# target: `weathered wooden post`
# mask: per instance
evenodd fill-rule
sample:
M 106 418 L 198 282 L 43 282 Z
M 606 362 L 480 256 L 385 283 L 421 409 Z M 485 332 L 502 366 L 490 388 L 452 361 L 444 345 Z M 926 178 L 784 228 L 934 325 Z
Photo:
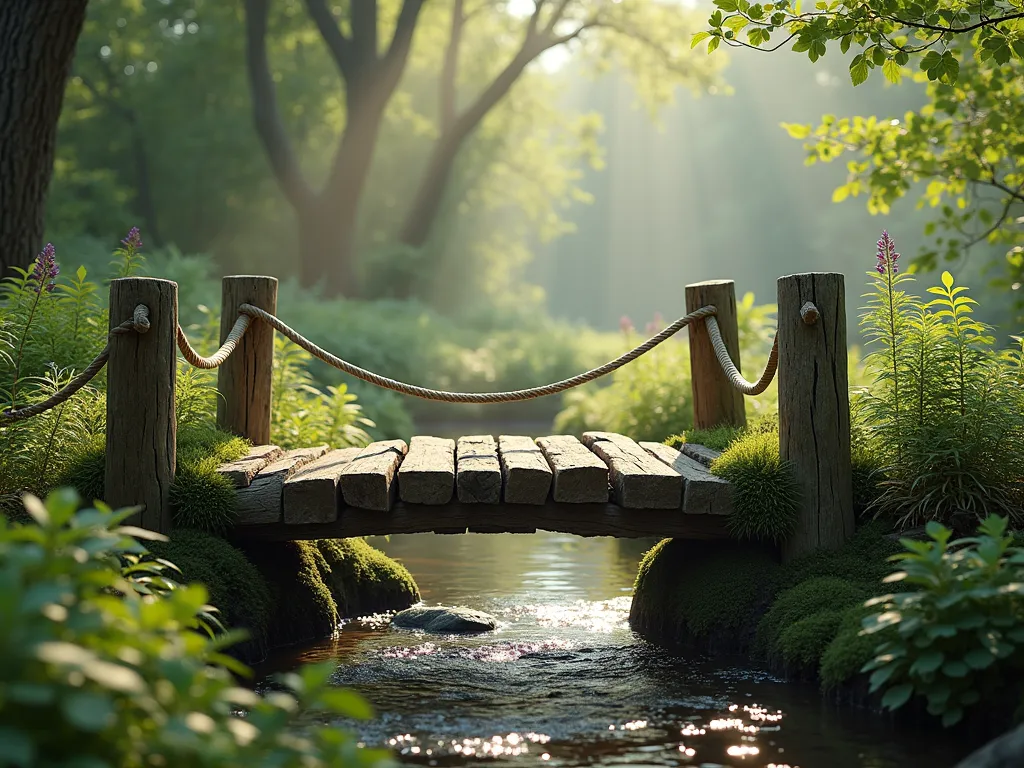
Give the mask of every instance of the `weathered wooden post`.
M 256 446 L 270 443 L 274 330 L 264 323 L 254 320 L 234 352 L 218 369 L 218 386 L 219 392 L 217 422 L 221 429 L 248 439 Z M 224 342 L 237 320 L 239 305 L 247 303 L 276 315 L 278 281 L 275 277 L 239 275 L 223 277 L 220 341 Z
M 694 419 L 694 429 L 709 429 L 722 425 L 741 427 L 746 425 L 744 395 L 734 388 L 722 370 L 704 322 L 699 321 L 688 325 Z M 734 281 L 719 280 L 690 284 L 685 287 L 686 312 L 692 312 L 706 305 L 714 305 L 717 310 L 716 319 L 726 346 L 737 369 L 741 371 L 738 326 Z
M 800 511 L 796 530 L 783 546 L 783 557 L 788 560 L 818 548 L 837 548 L 853 533 L 855 522 L 852 501 L 852 484 L 850 418 L 844 275 L 837 273 L 809 273 L 781 277 L 778 281 L 778 377 L 780 445 L 781 457 L 792 464 L 801 492 Z
M 107 412 L 105 478 L 105 501 L 114 508 L 141 505 L 145 507 L 134 522 L 144 528 L 167 534 L 171 526 L 169 491 L 175 472 L 176 450 L 175 394 L 177 307 L 177 284 L 168 280 L 132 277 L 112 280 L 109 293 L 109 321 L 111 330 L 132 317 L 136 307 L 143 304 L 148 310 L 149 331 L 120 333 L 111 339 L 107 373 Z

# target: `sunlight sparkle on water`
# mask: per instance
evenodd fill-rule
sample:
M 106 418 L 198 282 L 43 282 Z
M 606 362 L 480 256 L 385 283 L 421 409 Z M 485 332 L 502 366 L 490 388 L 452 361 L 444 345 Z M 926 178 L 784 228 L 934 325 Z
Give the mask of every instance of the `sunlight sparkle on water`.
M 589 632 L 608 633 L 628 627 L 628 617 L 632 599 L 629 595 L 602 601 L 592 601 L 580 600 L 567 604 L 546 604 L 521 606 L 524 613 L 533 615 L 542 626 L 553 627 L 570 627 L 583 629 Z

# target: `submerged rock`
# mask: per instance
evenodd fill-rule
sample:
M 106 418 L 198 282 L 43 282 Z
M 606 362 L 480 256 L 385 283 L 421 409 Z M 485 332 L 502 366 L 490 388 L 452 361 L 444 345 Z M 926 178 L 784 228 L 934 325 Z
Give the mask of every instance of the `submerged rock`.
M 463 607 L 425 606 L 418 606 L 401 611 L 392 618 L 392 626 L 410 629 L 419 629 L 432 633 L 474 633 L 487 632 L 496 629 L 498 622 L 494 617 L 482 612 Z

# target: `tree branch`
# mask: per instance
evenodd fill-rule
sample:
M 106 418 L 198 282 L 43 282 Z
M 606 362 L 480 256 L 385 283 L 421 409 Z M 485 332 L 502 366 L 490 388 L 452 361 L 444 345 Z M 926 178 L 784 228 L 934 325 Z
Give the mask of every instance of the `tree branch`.
M 455 119 L 457 106 L 457 77 L 458 63 L 462 34 L 466 18 L 464 10 L 464 0 L 454 0 L 450 29 L 450 35 L 443 62 L 440 84 L 440 99 L 439 120 L 442 133 L 448 132 Z
M 943 26 L 909 21 L 893 16 L 879 14 L 874 17 L 897 23 L 907 27 L 937 32 L 947 34 L 960 34 L 974 31 L 986 26 L 995 26 L 1005 22 L 1024 18 L 1024 12 L 1019 12 L 992 19 L 986 18 L 973 24 L 962 27 Z
M 303 177 L 278 111 L 276 95 L 267 55 L 266 42 L 268 7 L 268 0 L 245 0 L 246 61 L 253 102 L 255 126 L 266 151 L 271 168 L 285 196 L 296 209 L 306 206 L 311 196 L 311 192 Z
M 549 35 L 553 34 L 554 29 L 558 22 L 562 20 L 571 0 L 560 0 L 547 23 L 544 30 L 545 35 Z
M 388 90 L 389 94 L 396 87 L 406 63 L 420 12 L 422 8 L 424 0 L 404 0 L 397 20 L 396 27 L 387 51 L 382 60 L 383 64 L 382 73 L 385 83 L 390 86 Z
M 352 42 L 343 35 L 338 23 L 325 0 L 305 0 L 307 11 L 316 24 L 318 30 L 343 77 L 347 80 L 352 74 L 355 68 L 355 54 L 352 49 Z
M 361 63 L 377 61 L 378 55 L 378 5 L 377 0 L 350 0 L 350 8 L 353 45 L 356 57 Z

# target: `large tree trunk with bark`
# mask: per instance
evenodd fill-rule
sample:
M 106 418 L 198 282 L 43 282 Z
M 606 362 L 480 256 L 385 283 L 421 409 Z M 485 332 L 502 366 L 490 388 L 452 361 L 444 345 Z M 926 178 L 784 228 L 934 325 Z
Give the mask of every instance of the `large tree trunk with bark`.
M 85 17 L 87 0 L 3 0 L 0 4 L 0 276 L 12 266 L 27 266 L 42 246 L 46 199 L 54 162 L 57 128 L 66 82 Z
M 307 209 L 298 212 L 299 228 L 300 281 L 304 285 L 310 287 L 322 283 L 330 295 L 355 296 L 357 284 L 354 269 L 354 231 L 355 205 L 346 211 L 319 199 Z

